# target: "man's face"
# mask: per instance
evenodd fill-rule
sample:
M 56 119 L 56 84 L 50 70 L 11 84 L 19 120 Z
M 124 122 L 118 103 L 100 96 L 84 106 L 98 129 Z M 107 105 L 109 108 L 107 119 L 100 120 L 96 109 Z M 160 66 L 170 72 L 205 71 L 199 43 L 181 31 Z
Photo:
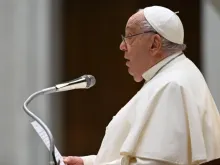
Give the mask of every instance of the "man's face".
M 153 66 L 154 62 L 153 57 L 155 52 L 152 51 L 152 45 L 154 41 L 154 36 L 153 38 L 154 33 L 148 32 L 150 33 L 145 33 L 144 29 L 141 29 L 140 22 L 141 19 L 142 21 L 144 16 L 142 12 L 138 12 L 131 17 L 130 18 L 127 23 L 125 31 L 125 39 L 120 45 L 120 50 L 124 51 L 124 58 L 127 60 L 126 65 L 127 65 L 129 74 L 133 76 L 134 80 L 137 82 L 139 82 L 143 80 L 142 75 L 143 73 Z M 136 35 L 134 34 L 140 34 L 135 36 L 131 37 L 127 37 L 129 36 Z

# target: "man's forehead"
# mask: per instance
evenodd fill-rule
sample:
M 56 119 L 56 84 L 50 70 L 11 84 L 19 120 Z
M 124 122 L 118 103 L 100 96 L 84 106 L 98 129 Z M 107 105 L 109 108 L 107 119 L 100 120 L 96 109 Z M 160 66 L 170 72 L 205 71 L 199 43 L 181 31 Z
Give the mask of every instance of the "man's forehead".
M 128 21 L 125 29 L 126 31 L 130 31 L 131 29 L 131 31 L 140 29 L 140 25 L 142 20 L 144 20 L 144 16 L 143 11 L 140 11 L 136 13 L 130 17 Z

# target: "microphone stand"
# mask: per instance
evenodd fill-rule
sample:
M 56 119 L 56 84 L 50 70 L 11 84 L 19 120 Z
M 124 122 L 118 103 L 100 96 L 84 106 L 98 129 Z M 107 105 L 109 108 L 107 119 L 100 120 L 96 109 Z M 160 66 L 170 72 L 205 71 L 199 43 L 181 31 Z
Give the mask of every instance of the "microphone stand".
M 27 108 L 27 105 L 35 98 L 40 95 L 52 93 L 57 91 L 57 88 L 55 87 L 49 87 L 51 88 L 47 88 L 40 91 L 38 91 L 29 96 L 27 100 L 24 102 L 23 107 L 24 110 L 27 114 L 28 115 L 33 119 L 40 124 L 45 131 L 49 138 L 50 143 L 49 154 L 49 165 L 56 165 L 58 164 L 55 157 L 55 151 L 54 140 L 53 136 L 51 132 L 44 122 L 38 117 Z
M 91 75 L 85 75 L 78 78 L 68 82 L 56 85 L 54 87 L 50 87 L 34 93 L 31 95 L 29 97 L 24 103 L 23 107 L 24 111 L 42 127 L 45 131 L 49 138 L 50 145 L 49 150 L 49 164 L 52 165 L 56 165 L 61 163 L 57 163 L 55 155 L 55 152 L 54 139 L 51 132 L 44 122 L 27 108 L 27 105 L 36 97 L 40 95 L 58 92 L 66 91 L 74 89 L 87 89 L 92 87 L 96 83 L 96 79 Z M 60 162 L 59 160 L 58 162 Z

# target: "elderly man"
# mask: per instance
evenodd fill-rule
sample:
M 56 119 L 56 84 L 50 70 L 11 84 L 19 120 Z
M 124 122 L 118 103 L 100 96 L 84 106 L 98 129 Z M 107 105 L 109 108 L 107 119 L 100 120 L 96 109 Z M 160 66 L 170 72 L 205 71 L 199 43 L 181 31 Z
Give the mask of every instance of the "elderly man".
M 120 48 L 124 53 L 124 57 L 127 61 L 128 71 L 133 77 L 136 82 L 146 81 L 144 85 L 137 93 L 115 116 L 106 128 L 106 133 L 99 151 L 97 155 L 93 155 L 82 157 L 64 157 L 64 162 L 69 165 L 154 165 L 169 165 L 167 164 L 185 165 L 200 164 L 220 157 L 220 122 L 219 113 L 205 81 L 202 75 L 196 66 L 185 56 L 183 52 L 185 48 L 184 41 L 184 31 L 182 23 L 177 14 L 166 8 L 159 6 L 151 6 L 137 12 L 128 20 L 122 42 Z

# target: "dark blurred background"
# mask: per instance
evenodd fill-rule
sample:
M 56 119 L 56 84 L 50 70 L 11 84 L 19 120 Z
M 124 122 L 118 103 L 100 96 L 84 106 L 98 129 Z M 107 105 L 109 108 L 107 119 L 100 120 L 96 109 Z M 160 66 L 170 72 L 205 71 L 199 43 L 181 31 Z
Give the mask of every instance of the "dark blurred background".
M 116 113 L 132 98 L 144 83 L 135 83 L 132 77 L 128 74 L 123 53 L 118 49 L 121 42 L 121 36 L 124 32 L 127 21 L 138 9 L 153 5 L 165 6 L 178 13 L 183 23 L 185 31 L 186 56 L 191 59 L 202 72 L 206 79 L 217 105 L 220 106 L 220 78 L 219 74 L 220 48 L 219 42 L 220 34 L 220 0 L 214 0 L 138 0 L 101 0 L 88 1 L 64 0 L 0 0 L 0 51 L 1 55 L 0 66 L 1 79 L 0 90 L 0 132 L 0 164 L 9 165 L 31 165 L 48 164 L 49 155 L 47 149 L 30 124 L 29 119 L 22 109 L 22 105 L 28 96 L 37 91 L 50 86 L 77 78 L 85 74 L 90 74 L 96 77 L 97 82 L 95 86 L 87 90 L 77 90 L 42 96 L 34 100 L 29 108 L 47 124 L 54 136 L 56 146 L 62 155 L 76 155 L 80 156 L 98 153 L 106 127 Z

